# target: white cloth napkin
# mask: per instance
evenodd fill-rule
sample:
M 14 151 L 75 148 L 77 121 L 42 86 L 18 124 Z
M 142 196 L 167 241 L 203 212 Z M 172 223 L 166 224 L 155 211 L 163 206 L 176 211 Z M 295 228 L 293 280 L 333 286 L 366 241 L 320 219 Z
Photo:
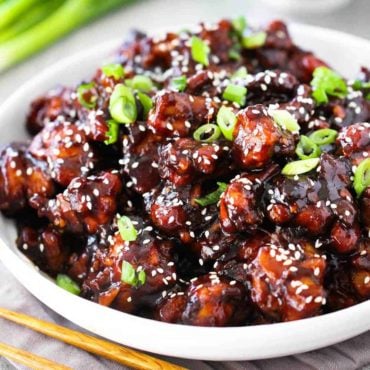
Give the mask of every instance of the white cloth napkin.
M 212 369 L 223 370 L 310 370 L 314 369 L 347 370 L 359 369 L 370 364 L 370 332 L 339 344 L 327 348 L 298 355 L 274 359 L 245 362 L 224 362 L 196 361 L 162 357 L 174 363 L 196 370 L 208 370 Z M 29 351 L 70 367 L 76 370 L 126 369 L 125 367 L 93 355 L 2 319 L 0 319 L 0 341 Z M 44 320 L 82 331 L 82 329 L 74 325 L 49 309 L 22 287 L 0 262 L 0 306 L 16 311 L 31 315 Z M 13 363 L 16 369 L 24 369 L 26 367 Z

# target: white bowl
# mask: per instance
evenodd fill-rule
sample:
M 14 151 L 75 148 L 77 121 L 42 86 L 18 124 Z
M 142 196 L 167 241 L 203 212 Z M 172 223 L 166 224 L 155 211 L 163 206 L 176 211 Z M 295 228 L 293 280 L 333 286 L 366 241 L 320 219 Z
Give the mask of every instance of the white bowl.
M 92 332 L 125 345 L 159 354 L 195 359 L 212 360 L 248 360 L 283 356 L 316 349 L 348 339 L 370 329 L 370 300 L 347 309 L 317 317 L 286 323 L 245 327 L 211 328 L 169 324 L 130 315 L 99 305 L 68 293 L 58 287 L 48 278 L 37 270 L 15 247 L 15 229 L 12 221 L 0 216 L 0 257 L 3 263 L 30 292 L 49 307 L 74 323 Z M 108 57 L 119 44 L 119 41 L 112 41 L 85 51 L 64 60 L 42 72 L 16 91 L 0 108 L 1 145 L 16 140 L 25 138 L 24 121 L 25 114 L 32 99 L 58 84 L 73 84 L 91 75 L 96 67 L 102 64 L 102 57 Z M 361 64 L 370 66 L 370 42 L 342 33 L 324 29 L 296 24 L 289 27 L 296 42 L 303 47 L 312 50 L 338 70 L 349 77 L 354 77 Z

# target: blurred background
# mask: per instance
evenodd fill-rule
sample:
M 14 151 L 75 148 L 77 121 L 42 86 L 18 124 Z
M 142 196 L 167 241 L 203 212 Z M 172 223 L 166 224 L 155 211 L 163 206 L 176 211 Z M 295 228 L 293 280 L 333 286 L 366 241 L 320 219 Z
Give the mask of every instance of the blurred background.
M 134 28 L 147 30 L 174 29 L 203 20 L 211 21 L 224 17 L 235 17 L 242 14 L 246 16 L 249 21 L 256 24 L 263 23 L 270 19 L 281 18 L 289 21 L 306 23 L 340 30 L 370 39 L 370 24 L 369 20 L 370 0 L 187 0 L 68 0 L 64 2 L 60 0 L 59 3 L 69 3 L 76 6 L 80 3 L 100 4 L 97 7 L 109 8 L 111 2 L 113 10 L 104 14 L 105 9 L 98 9 L 92 17 L 96 20 L 79 28 L 78 19 L 82 20 L 82 11 L 76 10 L 77 17 L 64 17 L 61 24 L 75 30 L 57 42 L 51 41 L 49 47 L 26 61 L 12 68 L 0 73 L 0 103 L 19 86 L 41 70 L 63 58 L 90 46 L 115 38 L 123 39 L 128 30 Z M 0 16 L 2 7 L 8 3 L 24 3 L 33 4 L 26 13 L 32 12 L 37 13 L 35 9 L 40 3 L 50 2 L 52 0 L 0 0 Z M 31 43 L 28 39 L 16 45 L 15 54 L 37 41 L 43 41 L 43 37 L 35 35 Z M 56 18 L 46 29 L 52 34 L 58 26 Z M 2 47 L 0 42 L 0 72 L 1 70 L 1 61 L 6 61 L 6 53 L 2 53 Z M 0 18 L 0 41 L 2 35 L 1 24 L 4 20 Z M 74 24 L 72 18 L 76 18 L 78 23 Z M 24 21 L 21 15 L 16 18 Z M 122 5 L 114 9 L 115 4 Z

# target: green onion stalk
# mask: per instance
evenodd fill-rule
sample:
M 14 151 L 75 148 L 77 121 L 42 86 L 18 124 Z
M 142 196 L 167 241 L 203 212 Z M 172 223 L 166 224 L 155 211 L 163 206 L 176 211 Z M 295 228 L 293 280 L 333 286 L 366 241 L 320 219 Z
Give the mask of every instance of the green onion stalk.
M 20 62 L 61 38 L 78 27 L 119 6 L 127 4 L 134 0 L 48 0 L 44 1 L 36 0 L 10 0 L 5 2 L 0 2 L 0 72 L 1 72 Z

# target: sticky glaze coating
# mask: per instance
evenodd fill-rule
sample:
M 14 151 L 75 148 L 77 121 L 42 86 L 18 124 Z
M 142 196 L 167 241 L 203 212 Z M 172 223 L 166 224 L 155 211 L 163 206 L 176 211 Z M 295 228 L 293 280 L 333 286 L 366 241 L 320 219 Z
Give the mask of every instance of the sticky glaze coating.
M 330 96 L 327 103 L 317 104 L 310 83 L 316 68 L 327 64 L 310 52 L 300 49 L 292 40 L 284 23 L 274 20 L 264 30 L 266 39 L 263 45 L 252 48 L 240 47 L 240 38 L 231 20 L 222 20 L 214 25 L 201 24 L 195 32 L 170 33 L 162 37 L 151 37 L 135 31 L 117 52 L 115 62 L 123 66 L 123 75 L 108 75 L 100 68 L 90 81 L 93 85 L 86 98 L 95 98 L 92 108 L 82 104 L 77 87 L 57 87 L 31 103 L 25 125 L 31 136 L 28 142 L 8 144 L 0 153 L 0 208 L 5 215 L 14 218 L 18 227 L 17 247 L 42 270 L 54 277 L 65 273 L 79 285 L 82 297 L 125 312 L 171 323 L 206 326 L 238 326 L 296 320 L 327 313 L 370 299 L 370 186 L 359 197 L 353 189 L 353 176 L 357 166 L 370 155 L 370 88 L 356 88 L 353 82 L 345 80 L 348 92 L 344 97 Z M 116 84 L 129 84 L 136 75 L 148 75 L 153 85 L 146 93 L 153 104 L 148 113 L 136 94 L 137 117 L 134 123 L 118 125 L 118 139 L 109 145 L 110 99 Z M 296 150 L 300 135 L 308 135 L 323 127 L 338 130 L 336 140 L 322 147 L 317 168 L 299 175 L 287 176 L 282 174 L 282 168 L 289 162 L 298 160 Z M 213 142 L 201 142 L 192 135 L 201 125 L 217 122 L 217 114 L 222 106 L 228 107 L 237 117 L 229 139 L 221 135 Z M 224 99 L 223 92 L 231 82 L 247 89 L 245 104 L 240 105 Z M 287 110 L 300 126 L 299 133 L 277 124 L 270 109 Z M 198 63 L 192 54 L 191 37 L 197 35 L 209 48 L 208 63 Z M 118 227 L 122 215 L 130 219 L 138 235 L 132 240 L 127 240 Z M 138 285 L 122 278 L 123 262 L 131 266 L 135 274 L 144 273 L 145 279 Z M 204 205 L 198 200 L 215 191 L 220 184 L 224 186 L 214 201 Z M 185 77 L 186 85 L 180 90 L 173 87 L 173 77 Z M 365 83 L 370 81 L 370 71 L 363 67 L 358 79 Z M 231 77 L 241 66 L 246 68 L 247 76 Z

